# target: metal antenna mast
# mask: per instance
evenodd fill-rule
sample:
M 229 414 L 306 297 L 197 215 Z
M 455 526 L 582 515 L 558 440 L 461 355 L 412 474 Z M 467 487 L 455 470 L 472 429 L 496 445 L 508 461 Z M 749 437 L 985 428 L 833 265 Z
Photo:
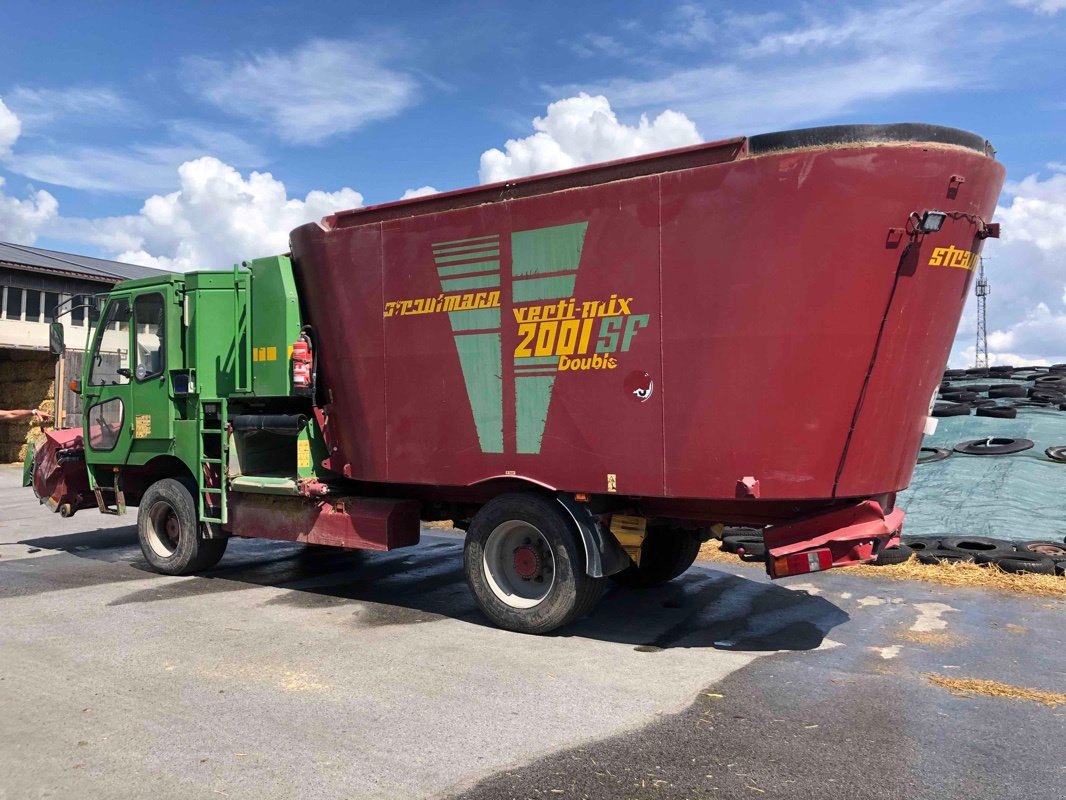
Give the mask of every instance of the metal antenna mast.
M 988 281 L 985 276 L 984 265 L 984 257 L 979 260 L 979 273 L 975 288 L 977 299 L 977 333 L 975 359 L 975 368 L 987 368 L 989 365 L 987 339 L 986 304 L 990 289 Z

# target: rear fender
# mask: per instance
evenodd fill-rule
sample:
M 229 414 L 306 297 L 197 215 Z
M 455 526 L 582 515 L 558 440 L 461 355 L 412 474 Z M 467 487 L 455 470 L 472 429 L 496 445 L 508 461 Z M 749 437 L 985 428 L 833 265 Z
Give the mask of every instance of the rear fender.
M 577 527 L 584 547 L 586 558 L 586 573 L 592 577 L 603 577 L 615 574 L 627 568 L 631 564 L 631 560 L 609 530 L 605 530 L 585 504 L 578 502 L 571 496 L 561 493 L 555 496 Z

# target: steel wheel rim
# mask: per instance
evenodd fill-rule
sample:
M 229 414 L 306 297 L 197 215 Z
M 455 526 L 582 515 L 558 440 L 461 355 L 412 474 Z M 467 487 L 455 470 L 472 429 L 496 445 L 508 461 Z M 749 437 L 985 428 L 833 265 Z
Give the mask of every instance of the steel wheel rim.
M 160 500 L 153 504 L 148 515 L 148 543 L 153 552 L 161 558 L 168 558 L 173 556 L 177 550 L 180 533 L 180 523 L 173 507 L 165 501 Z
M 483 570 L 488 587 L 498 599 L 512 608 L 527 609 L 535 607 L 549 595 L 554 585 L 556 572 L 554 555 L 547 539 L 535 526 L 520 520 L 512 520 L 498 525 L 488 536 L 485 544 L 483 558 Z

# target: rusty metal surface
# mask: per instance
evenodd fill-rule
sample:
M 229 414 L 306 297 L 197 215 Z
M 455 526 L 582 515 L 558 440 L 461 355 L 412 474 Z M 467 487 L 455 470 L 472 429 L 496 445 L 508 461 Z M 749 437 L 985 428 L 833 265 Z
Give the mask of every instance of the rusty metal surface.
M 227 530 L 233 535 L 251 538 L 262 538 L 336 547 L 375 550 L 388 550 L 417 544 L 420 536 L 419 507 L 417 501 L 335 497 L 317 499 L 232 492 L 229 497 L 229 524 Z

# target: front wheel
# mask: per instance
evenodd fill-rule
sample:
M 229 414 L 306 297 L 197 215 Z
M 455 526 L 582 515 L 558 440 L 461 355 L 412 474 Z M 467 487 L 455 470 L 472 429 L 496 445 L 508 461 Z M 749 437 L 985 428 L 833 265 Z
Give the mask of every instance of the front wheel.
M 153 569 L 166 575 L 184 575 L 208 569 L 220 560 L 226 549 L 228 538 L 207 539 L 201 536 L 195 502 L 188 488 L 180 481 L 173 479 L 163 479 L 150 486 L 141 499 L 138 511 L 138 539 L 144 557 Z
M 600 598 L 605 579 L 588 577 L 583 548 L 571 521 L 558 503 L 548 498 L 531 494 L 507 494 L 493 499 L 475 515 L 468 530 L 464 550 L 464 568 L 468 583 L 480 608 L 496 625 L 512 631 L 534 634 L 546 633 L 588 613 Z

